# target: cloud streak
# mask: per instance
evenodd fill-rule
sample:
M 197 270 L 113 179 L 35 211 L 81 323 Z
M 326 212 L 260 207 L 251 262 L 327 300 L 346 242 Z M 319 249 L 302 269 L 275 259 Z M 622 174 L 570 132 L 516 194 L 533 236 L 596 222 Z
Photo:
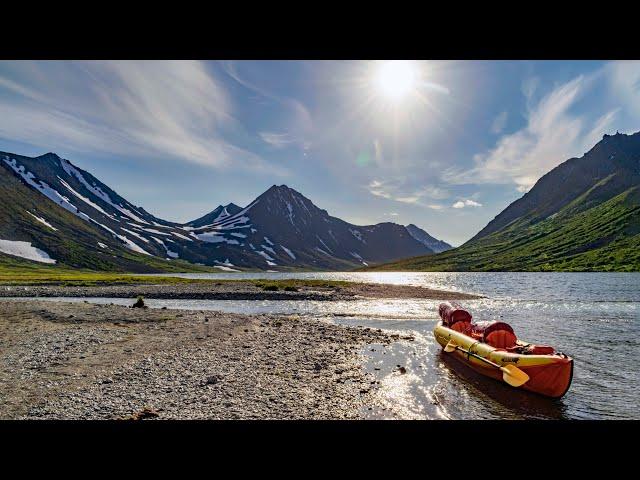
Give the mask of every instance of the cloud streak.
M 84 62 L 4 62 L 0 65 L 0 137 L 40 146 L 48 150 L 61 148 L 84 152 L 117 153 L 127 155 L 156 155 L 218 168 L 244 168 L 262 170 L 271 168 L 260 156 L 226 139 L 243 128 L 234 117 L 232 105 L 222 86 L 202 62 L 192 61 L 159 62 L 151 61 L 90 61 Z
M 600 140 L 605 132 L 610 132 L 621 111 L 619 106 L 604 105 L 598 115 L 594 111 L 575 113 L 581 101 L 603 82 L 616 82 L 627 87 L 629 98 L 634 93 L 632 72 L 640 79 L 639 65 L 635 63 L 631 65 L 608 65 L 588 76 L 582 75 L 556 87 L 535 102 L 534 95 L 540 89 L 538 80 L 534 78 L 524 81 L 522 90 L 527 103 L 526 126 L 516 132 L 501 136 L 494 147 L 473 157 L 475 166 L 470 169 L 449 168 L 443 175 L 445 181 L 451 184 L 514 184 L 519 192 L 527 192 L 540 177 L 565 160 L 584 153 Z M 495 134 L 504 128 L 506 117 L 501 114 L 493 121 L 492 130 Z M 639 98 L 635 88 L 635 99 Z
M 413 189 L 407 192 L 407 188 L 403 187 L 402 182 L 396 181 L 381 181 L 373 179 L 367 186 L 368 190 L 372 195 L 402 203 L 414 205 L 429 208 L 435 210 L 440 210 L 444 208 L 442 205 L 428 201 L 425 199 L 438 200 L 448 198 L 450 195 L 448 191 L 440 188 L 428 185 L 417 189 Z

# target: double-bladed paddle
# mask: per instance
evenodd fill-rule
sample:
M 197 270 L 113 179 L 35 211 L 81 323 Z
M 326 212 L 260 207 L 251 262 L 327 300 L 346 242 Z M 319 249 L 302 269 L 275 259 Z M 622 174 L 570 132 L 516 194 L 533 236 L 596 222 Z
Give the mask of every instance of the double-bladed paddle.
M 453 340 L 450 340 L 444 348 L 444 351 L 448 353 L 459 350 L 480 360 L 496 368 L 500 369 L 503 373 L 503 380 L 508 384 L 515 387 L 519 387 L 528 381 L 530 377 L 523 371 L 514 365 L 510 364 L 503 366 L 497 364 L 479 355 L 464 349 L 456 344 Z

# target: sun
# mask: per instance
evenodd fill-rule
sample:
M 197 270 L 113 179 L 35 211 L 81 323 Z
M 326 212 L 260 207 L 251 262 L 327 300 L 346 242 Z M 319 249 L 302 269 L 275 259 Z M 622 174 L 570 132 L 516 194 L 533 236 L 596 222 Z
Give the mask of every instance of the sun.
M 380 63 L 375 74 L 375 85 L 377 90 L 388 99 L 397 102 L 407 97 L 409 93 L 415 89 L 418 77 L 417 67 L 414 62 L 402 60 L 393 60 L 391 61 L 384 61 Z

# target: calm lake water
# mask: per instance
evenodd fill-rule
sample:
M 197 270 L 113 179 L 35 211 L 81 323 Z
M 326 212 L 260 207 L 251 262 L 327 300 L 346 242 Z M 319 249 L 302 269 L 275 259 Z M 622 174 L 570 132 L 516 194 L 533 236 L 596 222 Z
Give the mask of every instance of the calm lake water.
M 245 273 L 179 274 L 184 277 L 224 279 L 251 278 L 281 279 L 288 278 L 343 280 L 414 285 L 479 294 L 488 298 L 463 302 L 476 320 L 502 319 L 512 325 L 519 338 L 536 343 L 551 345 L 574 358 L 575 365 L 573 383 L 568 393 L 561 400 L 553 400 L 517 390 L 481 376 L 449 359 L 433 338 L 432 330 L 437 320 L 438 301 L 394 299 L 331 302 L 297 301 L 146 300 L 151 307 L 206 309 L 230 312 L 299 314 L 350 325 L 358 325 L 404 332 L 415 336 L 415 341 L 398 343 L 388 347 L 374 345 L 366 348 L 366 369 L 378 376 L 385 404 L 382 410 L 363 412 L 371 418 L 442 418 L 465 419 L 502 418 L 614 419 L 639 419 L 640 413 L 637 398 L 640 376 L 637 357 L 640 352 L 640 273 L 438 273 L 316 272 L 310 273 Z M 92 299 L 101 303 L 117 302 L 129 304 L 131 299 Z M 402 376 L 394 370 L 399 365 L 406 367 L 408 372 Z

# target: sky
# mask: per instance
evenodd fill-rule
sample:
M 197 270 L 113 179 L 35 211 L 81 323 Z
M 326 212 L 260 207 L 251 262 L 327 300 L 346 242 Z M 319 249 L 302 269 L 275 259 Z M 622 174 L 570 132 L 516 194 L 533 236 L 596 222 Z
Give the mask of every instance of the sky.
M 558 61 L 367 61 L 0 61 L 0 150 L 30 156 L 54 152 L 95 175 L 126 199 L 163 219 L 188 222 L 230 201 L 243 207 L 273 184 L 293 187 L 332 215 L 362 226 L 389 221 L 404 224 L 413 223 L 456 247 L 469 239 L 512 202 L 526 193 L 542 175 L 569 158 L 582 156 L 606 134 L 640 131 L 640 62 Z

